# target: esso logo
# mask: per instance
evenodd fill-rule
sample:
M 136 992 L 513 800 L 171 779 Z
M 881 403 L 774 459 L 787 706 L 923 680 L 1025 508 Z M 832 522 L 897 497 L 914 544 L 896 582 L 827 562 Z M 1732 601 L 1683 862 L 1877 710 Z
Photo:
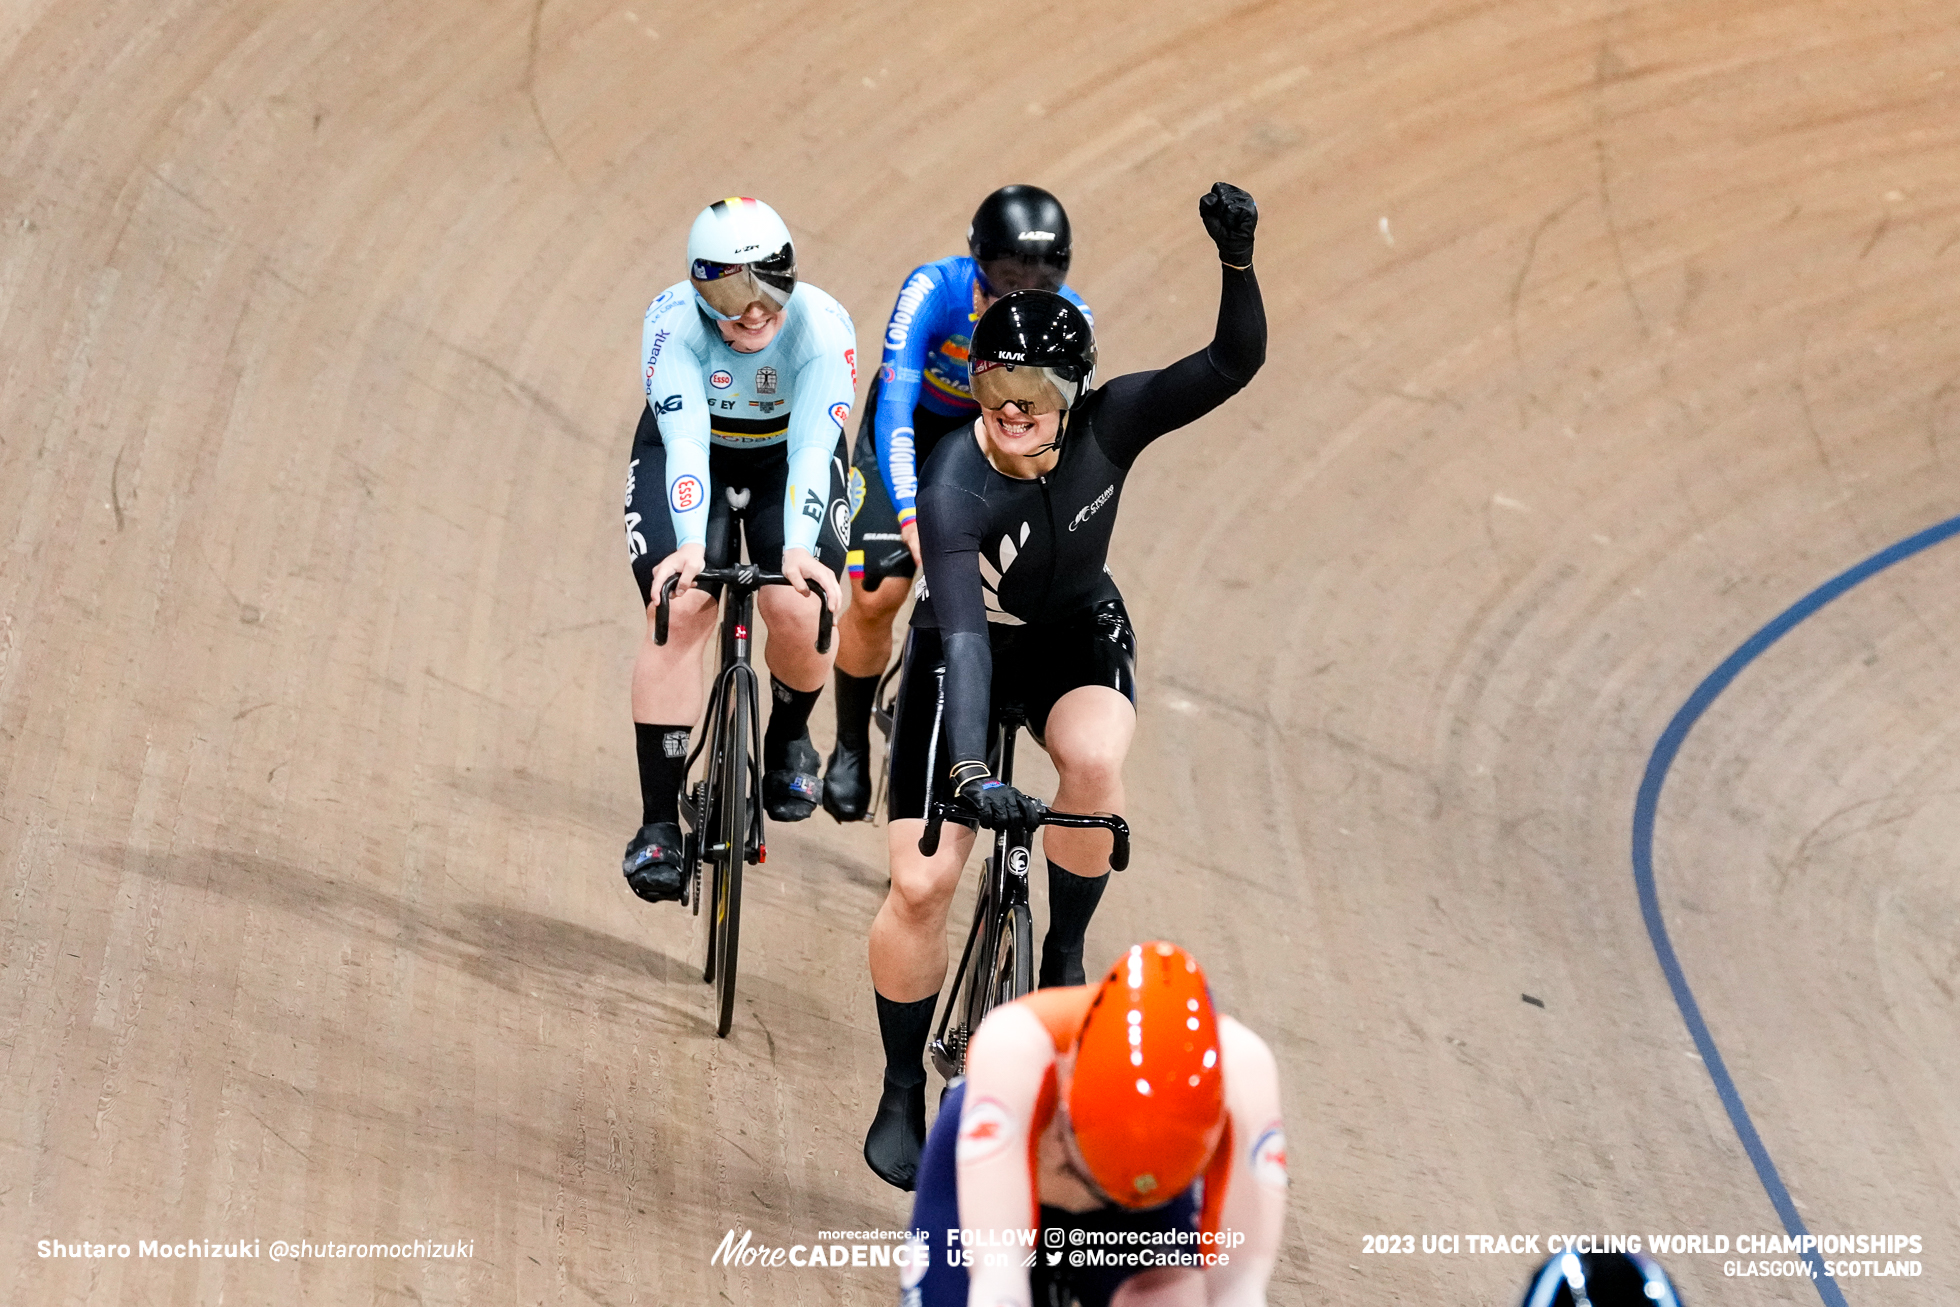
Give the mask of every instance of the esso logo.
M 709 379 L 712 386 L 717 389 L 727 389 L 732 385 L 734 379 L 731 373 L 725 370 L 718 370 L 711 374 Z
M 672 510 L 676 512 L 687 512 L 699 506 L 703 499 L 703 488 L 699 479 L 689 473 L 680 477 L 673 484 L 670 491 L 670 499 Z
M 844 428 L 850 414 L 851 406 L 847 403 L 839 402 L 831 406 L 830 411 L 831 416 L 840 429 Z

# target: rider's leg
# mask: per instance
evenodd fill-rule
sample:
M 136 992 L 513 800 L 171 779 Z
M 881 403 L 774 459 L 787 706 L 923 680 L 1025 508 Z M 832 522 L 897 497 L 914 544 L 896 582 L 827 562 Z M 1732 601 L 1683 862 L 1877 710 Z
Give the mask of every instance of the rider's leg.
M 758 612 L 769 633 L 764 659 L 773 677 L 795 692 L 819 694 L 833 659 L 833 652 L 818 653 L 815 646 L 823 600 L 813 585 L 811 594 L 803 597 L 787 586 L 776 585 L 760 589 L 755 596 Z M 805 707 L 803 720 L 797 723 L 799 735 L 809 710 Z
M 698 588 L 671 599 L 668 640 L 664 646 L 654 643 L 654 606 L 647 609 L 647 626 L 635 660 L 631 693 L 635 723 L 675 723 L 689 729 L 702 711 L 704 696 L 701 656 L 715 627 L 716 600 Z
M 909 587 L 903 577 L 874 578 L 869 589 L 861 575 L 852 574 L 850 604 L 839 620 L 839 648 L 835 676 L 836 742 L 825 773 L 823 802 L 827 811 L 840 822 L 865 819 L 871 797 L 870 722 L 880 678 L 891 658 L 893 618 L 902 606 Z
M 947 962 L 945 928 L 949 908 L 974 839 L 973 831 L 955 824 L 943 828 L 939 849 L 929 859 L 917 850 L 930 793 L 944 793 L 943 749 L 935 746 L 941 723 L 938 632 L 916 629 L 910 636 L 899 691 L 891 757 L 889 847 L 890 887 L 870 930 L 869 957 L 885 1064 L 879 1107 L 866 1139 L 863 1155 L 876 1174 L 897 1187 L 911 1189 L 925 1135 L 923 1056 Z
M 1124 802 L 1122 767 L 1135 727 L 1135 707 L 1125 695 L 1104 685 L 1078 687 L 1063 695 L 1049 711 L 1042 738 L 1061 779 L 1053 805 L 1060 811 L 1121 814 Z M 1049 878 L 1049 926 L 1042 944 L 1041 985 L 1083 983 L 1082 955 L 1087 927 L 1106 885 L 1112 837 L 1105 831 L 1047 827 L 1041 831 Z
M 812 813 L 821 795 L 820 759 L 809 739 L 808 720 L 829 673 L 835 645 L 821 653 L 814 646 L 825 601 L 818 590 L 800 596 L 793 588 L 777 586 L 762 589 L 756 596 L 757 612 L 770 635 L 763 655 L 772 675 L 771 706 L 762 748 L 764 806 L 770 817 L 780 821 L 803 820 Z M 744 531 L 751 560 L 766 571 L 780 569 L 785 543 L 782 507 L 787 489 L 787 453 L 756 462 L 751 483 L 755 489 L 744 514 Z M 846 544 L 839 531 L 848 529 L 842 454 L 844 448 L 841 435 L 831 467 L 829 506 L 821 514 L 813 550 L 818 562 L 835 576 L 845 567 Z
M 962 869 L 975 839 L 973 830 L 950 823 L 942 828 L 941 848 L 930 858 L 923 856 L 917 847 L 925 822 L 915 818 L 891 820 L 888 827 L 891 885 L 870 929 L 870 965 L 873 984 L 880 995 L 900 1003 L 935 997 L 943 984 L 949 960 L 944 930 Z
M 871 928 L 870 963 L 885 1063 L 879 1108 L 866 1139 L 864 1156 L 876 1174 L 899 1188 L 912 1189 L 924 1133 L 925 1052 L 940 987 L 947 969 L 946 920 L 974 834 L 964 826 L 943 827 L 940 849 L 928 859 L 916 848 L 925 823 L 921 818 L 899 818 L 888 824 L 892 884 Z
M 817 593 L 802 597 L 787 587 L 769 587 L 757 593 L 757 608 L 770 633 L 764 656 L 771 673 L 771 706 L 763 742 L 764 802 L 771 817 L 790 822 L 808 817 L 821 797 L 820 759 L 808 736 L 808 722 L 829 669 L 831 654 L 817 652 L 814 645 L 823 598 Z
M 840 641 L 836 665 L 839 673 L 875 681 L 889 666 L 893 647 L 893 621 L 903 605 L 910 588 L 903 576 L 882 576 L 874 586 L 867 586 L 861 577 L 853 576 L 851 583 L 850 604 L 839 620 Z M 857 724 L 861 733 L 868 723 L 868 719 Z M 840 715 L 839 732 L 841 737 L 844 725 Z
M 878 681 L 891 659 L 893 619 L 904 603 L 914 567 L 884 485 L 876 454 L 874 424 L 880 385 L 874 381 L 858 436 L 848 483 L 852 538 L 847 558 L 851 584 L 850 605 L 839 618 L 839 652 L 836 671 L 836 744 L 825 773 L 824 806 L 839 822 L 865 819 L 871 798 L 870 723 Z
M 677 547 L 666 499 L 665 452 L 652 411 L 643 407 L 628 469 L 624 524 L 632 568 L 647 614 L 647 626 L 636 655 L 630 693 L 642 803 L 642 821 L 627 847 L 621 867 L 635 893 L 654 902 L 678 898 L 682 889 L 678 797 L 685 778 L 688 735 L 702 703 L 701 655 L 714 624 L 714 599 L 698 590 L 673 597 L 669 641 L 663 646 L 654 644 L 653 572 Z M 710 537 L 719 529 L 725 537 L 726 513 L 718 503 L 710 512 Z

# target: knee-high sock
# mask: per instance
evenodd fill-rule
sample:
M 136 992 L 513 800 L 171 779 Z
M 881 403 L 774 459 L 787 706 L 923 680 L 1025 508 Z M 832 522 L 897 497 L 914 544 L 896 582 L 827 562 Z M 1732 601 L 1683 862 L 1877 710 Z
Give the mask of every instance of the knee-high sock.
M 642 824 L 678 823 L 678 796 L 685 779 L 687 753 L 691 728 L 687 725 L 666 725 L 635 722 L 636 747 L 643 808 Z
M 923 1060 L 938 996 L 910 1002 L 896 1002 L 878 993 L 876 997 L 877 1016 L 886 1059 L 885 1080 L 893 1086 L 909 1087 L 924 1084 L 926 1077 Z

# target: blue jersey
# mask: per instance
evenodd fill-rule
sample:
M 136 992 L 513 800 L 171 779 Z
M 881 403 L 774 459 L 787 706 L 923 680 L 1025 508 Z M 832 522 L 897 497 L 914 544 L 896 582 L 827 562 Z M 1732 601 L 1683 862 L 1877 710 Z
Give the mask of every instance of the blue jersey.
M 851 411 L 856 377 L 854 328 L 848 315 L 832 297 L 809 283 L 798 283 L 787 307 L 784 322 L 768 346 L 751 354 L 734 350 L 696 307 L 691 284 L 681 281 L 652 302 L 644 318 L 642 355 L 647 402 L 656 414 L 666 456 L 668 502 L 678 544 L 704 543 L 708 513 L 709 446 L 743 448 L 787 443 L 789 473 L 783 509 L 785 545 L 814 553 L 829 485 L 831 457 Z
M 912 414 L 919 403 L 934 412 L 951 417 L 979 413 L 968 389 L 971 333 L 980 316 L 981 298 L 977 284 L 978 266 L 972 258 L 960 255 L 917 267 L 906 279 L 886 329 L 874 430 L 879 470 L 901 527 L 916 517 L 917 466 Z M 1080 297 L 1065 284 L 1059 292 L 1094 319 Z

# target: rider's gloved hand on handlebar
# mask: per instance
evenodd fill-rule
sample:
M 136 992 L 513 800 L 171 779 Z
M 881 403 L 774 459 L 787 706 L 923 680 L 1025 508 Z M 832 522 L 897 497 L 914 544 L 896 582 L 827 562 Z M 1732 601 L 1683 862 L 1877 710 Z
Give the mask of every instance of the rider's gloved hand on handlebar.
M 1010 785 L 985 777 L 965 781 L 958 789 L 959 796 L 973 806 L 979 814 L 983 825 L 991 829 L 1016 828 L 1029 831 L 1034 830 L 1047 810 L 1046 805 Z

